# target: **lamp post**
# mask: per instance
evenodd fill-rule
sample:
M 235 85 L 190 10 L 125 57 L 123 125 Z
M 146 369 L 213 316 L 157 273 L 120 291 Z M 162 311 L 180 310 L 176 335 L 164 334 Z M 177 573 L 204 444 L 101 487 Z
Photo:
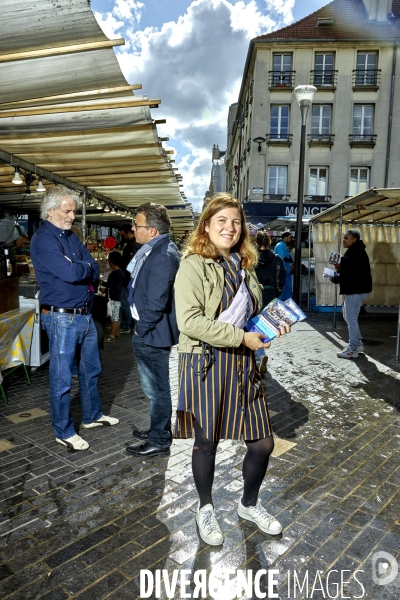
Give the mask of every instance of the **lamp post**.
M 306 134 L 306 126 L 308 110 L 312 103 L 314 95 L 317 90 L 313 85 L 300 85 L 295 88 L 294 92 L 300 108 L 302 125 L 301 126 L 301 138 L 299 168 L 298 189 L 297 220 L 296 221 L 296 234 L 295 255 L 294 272 L 293 297 L 296 303 L 300 305 L 301 301 L 301 241 L 302 223 L 303 209 L 304 187 L 305 148 Z

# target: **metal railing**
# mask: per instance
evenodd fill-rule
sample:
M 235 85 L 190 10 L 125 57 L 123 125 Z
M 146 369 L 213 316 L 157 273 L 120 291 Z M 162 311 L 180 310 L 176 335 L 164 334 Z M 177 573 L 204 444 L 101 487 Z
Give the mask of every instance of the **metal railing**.
M 358 69 L 353 71 L 352 82 L 353 87 L 378 87 L 380 82 L 381 69 L 364 69 L 362 70 Z
M 331 198 L 331 196 L 330 195 L 326 196 L 320 195 L 308 195 L 304 197 L 304 200 L 310 202 L 330 202 Z
M 337 76 L 338 70 L 327 69 L 325 70 L 310 70 L 310 83 L 318 88 L 319 87 L 335 87 L 337 83 Z
M 263 195 L 263 201 L 285 201 L 290 199 L 290 194 L 267 194 Z
M 312 133 L 307 135 L 308 142 L 311 143 L 309 142 L 316 144 L 332 144 L 334 140 L 335 135 L 333 134 L 316 134 Z
M 377 135 L 369 134 L 353 134 L 349 135 L 349 143 L 352 144 L 358 144 L 375 145 Z
M 293 88 L 295 81 L 295 71 L 268 71 L 268 82 L 270 87 L 283 88 L 288 88 L 286 87 Z
M 267 144 L 274 143 L 280 143 L 284 144 L 285 142 L 287 143 L 291 143 L 293 136 L 293 134 L 285 133 L 269 133 L 267 134 L 266 135 L 266 140 Z

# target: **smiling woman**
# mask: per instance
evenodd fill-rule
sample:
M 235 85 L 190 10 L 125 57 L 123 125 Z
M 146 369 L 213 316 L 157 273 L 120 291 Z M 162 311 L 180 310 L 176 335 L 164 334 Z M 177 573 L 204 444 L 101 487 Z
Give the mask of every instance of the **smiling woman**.
M 216 450 L 220 439 L 244 440 L 248 449 L 243 464 L 244 492 L 238 503 L 238 513 L 242 518 L 256 523 L 261 530 L 270 534 L 279 534 L 283 528 L 257 501 L 260 487 L 267 469 L 269 457 L 273 449 L 273 440 L 265 397 L 253 350 L 270 347 L 262 341 L 262 334 L 245 332 L 246 323 L 251 316 L 257 314 L 262 305 L 261 289 L 254 271 L 258 253 L 251 244 L 241 204 L 228 193 L 218 194 L 209 201 L 190 240 L 176 278 L 175 291 L 177 321 L 180 332 L 178 351 L 180 355 L 179 374 L 179 393 L 175 437 L 182 438 L 195 437 L 192 462 L 193 476 L 199 496 L 199 504 L 196 518 L 201 538 L 208 544 L 217 546 L 223 543 L 223 534 L 218 524 L 212 500 L 212 487 L 214 475 Z

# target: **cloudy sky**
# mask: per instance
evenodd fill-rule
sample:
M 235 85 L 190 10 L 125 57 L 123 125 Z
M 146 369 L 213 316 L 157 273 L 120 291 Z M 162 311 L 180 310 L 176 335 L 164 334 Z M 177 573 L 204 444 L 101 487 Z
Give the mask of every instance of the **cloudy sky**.
M 125 37 L 126 45 L 116 50 L 122 71 L 130 84 L 142 83 L 142 92 L 152 98 L 161 98 L 162 104 L 151 112 L 155 119 L 167 119 L 166 125 L 158 126 L 160 135 L 171 138 L 166 147 L 174 148 L 176 162 L 183 177 L 184 191 L 195 209 L 199 209 L 209 184 L 211 167 L 211 150 L 214 143 L 222 149 L 226 149 L 226 124 L 229 105 L 237 100 L 250 39 L 256 36 L 286 26 L 328 3 L 321 0 L 91 0 L 91 6 L 100 25 L 110 38 Z

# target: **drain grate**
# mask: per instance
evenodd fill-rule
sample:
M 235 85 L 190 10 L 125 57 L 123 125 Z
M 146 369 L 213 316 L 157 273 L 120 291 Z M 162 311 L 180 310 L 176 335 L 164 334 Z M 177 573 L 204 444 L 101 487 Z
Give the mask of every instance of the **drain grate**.
M 386 342 L 371 340 L 367 340 L 363 339 L 362 341 L 363 345 L 375 347 L 375 346 L 379 346 L 385 343 Z

